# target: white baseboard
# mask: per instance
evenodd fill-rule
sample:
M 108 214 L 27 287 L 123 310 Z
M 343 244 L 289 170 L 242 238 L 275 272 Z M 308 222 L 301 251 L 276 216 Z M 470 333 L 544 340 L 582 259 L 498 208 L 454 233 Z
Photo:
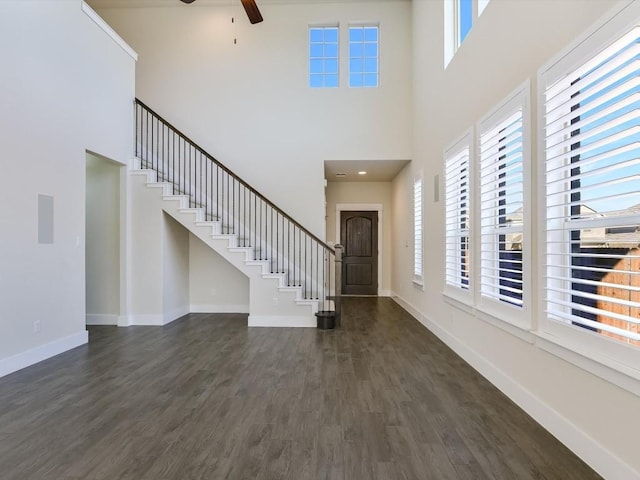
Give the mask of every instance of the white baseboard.
M 315 316 L 278 316 L 256 315 L 249 315 L 248 320 L 248 327 L 303 327 L 308 328 L 313 327 L 313 328 L 317 327 L 317 320 Z
M 234 305 L 230 304 L 226 305 L 193 305 L 193 303 L 190 307 L 190 313 L 236 313 L 249 314 L 249 304 L 244 305 L 242 304 Z
M 392 296 L 392 292 L 390 290 L 386 289 L 385 290 L 381 290 L 377 296 L 388 297 Z
M 0 377 L 2 377 L 47 359 L 72 349 L 88 342 L 88 333 L 86 330 L 48 343 L 4 359 L 0 359 Z
M 189 306 L 185 305 L 169 311 L 163 313 L 162 320 L 164 325 L 168 324 L 190 313 Z
M 160 314 L 131 314 L 127 318 L 126 326 L 161 326 L 164 324 L 163 320 L 163 316 Z
M 634 469 L 540 399 L 475 351 L 459 340 L 419 311 L 416 307 L 397 295 L 393 294 L 394 300 L 495 386 L 527 413 L 604 478 L 632 480 L 640 480 L 640 473 Z
M 162 313 L 164 314 L 135 314 L 124 317 L 120 317 L 118 325 L 121 326 L 161 326 L 166 325 L 189 313 L 189 306 L 184 306 Z
M 118 316 L 110 314 L 86 314 L 86 325 L 118 325 Z

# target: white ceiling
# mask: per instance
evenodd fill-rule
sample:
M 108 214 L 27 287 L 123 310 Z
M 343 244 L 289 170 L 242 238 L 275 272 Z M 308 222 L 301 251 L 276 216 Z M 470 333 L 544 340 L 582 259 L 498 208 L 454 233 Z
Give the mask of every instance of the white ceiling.
M 391 181 L 411 160 L 383 160 L 367 161 L 345 160 L 327 160 L 324 162 L 325 178 L 329 182 L 384 182 Z M 359 175 L 358 171 L 366 171 L 367 175 Z M 336 176 L 337 173 L 345 173 L 347 176 Z
M 239 0 L 196 0 L 192 5 L 187 5 L 178 0 L 86 0 L 89 5 L 95 9 L 109 8 L 144 7 L 165 7 L 178 5 L 186 7 L 190 6 L 223 5 L 229 5 L 233 2 L 239 4 Z M 412 0 L 256 0 L 257 5 L 282 4 L 316 4 L 339 3 L 355 3 L 376 1 L 393 2 L 406 2 Z

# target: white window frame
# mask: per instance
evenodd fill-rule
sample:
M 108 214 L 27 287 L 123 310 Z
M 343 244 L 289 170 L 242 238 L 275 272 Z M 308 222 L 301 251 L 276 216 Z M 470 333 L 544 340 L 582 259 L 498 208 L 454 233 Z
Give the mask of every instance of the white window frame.
M 349 64 L 348 73 L 347 84 L 349 88 L 362 89 L 372 89 L 380 87 L 381 78 L 380 74 L 381 66 L 380 59 L 381 37 L 381 30 L 379 22 L 353 22 L 348 24 L 347 47 L 347 56 Z M 351 85 L 351 59 L 352 61 L 351 52 L 351 28 L 377 28 L 377 41 L 375 42 L 377 46 L 376 67 L 376 86 L 365 86 L 367 85 L 355 86 Z M 367 74 L 366 70 L 362 72 L 363 77 Z M 364 56 L 362 58 L 363 62 L 368 57 Z M 367 42 L 363 41 L 363 47 Z
M 423 288 L 424 268 L 424 185 L 422 171 L 413 178 L 413 216 L 414 238 L 413 269 L 413 283 Z
M 309 24 L 307 31 L 307 59 L 308 63 L 307 76 L 307 87 L 313 90 L 318 89 L 335 89 L 340 87 L 340 40 L 341 36 L 339 23 L 325 23 L 321 24 Z M 312 74 L 311 69 L 311 60 L 321 60 L 323 61 L 332 57 L 325 57 L 323 52 L 323 57 L 311 57 L 311 31 L 315 29 L 335 29 L 337 32 L 337 42 L 336 40 L 337 55 L 336 59 L 337 65 L 337 70 L 336 74 L 323 72 L 322 74 Z M 336 75 L 337 79 L 337 84 L 334 86 L 329 86 L 325 85 L 325 75 Z M 312 75 L 320 75 L 323 80 L 323 86 L 311 86 L 311 79 Z M 326 44 L 323 39 L 322 45 Z
M 530 294 L 531 290 L 531 231 L 530 227 L 531 207 L 531 153 L 530 142 L 531 136 L 530 113 L 530 84 L 527 80 L 501 102 L 477 124 L 477 142 L 476 149 L 480 168 L 475 176 L 477 197 L 475 201 L 474 217 L 478 224 L 474 253 L 477 263 L 475 282 L 477 286 L 477 301 L 478 309 L 494 317 L 517 327 L 527 330 L 531 328 Z M 522 135 L 522 195 L 523 221 L 521 227 L 513 228 L 496 226 L 497 215 L 490 215 L 495 212 L 496 203 L 495 192 L 490 191 L 487 182 L 492 170 L 499 162 L 491 162 L 490 151 L 483 151 L 483 139 L 517 111 L 521 111 Z M 501 260 L 493 242 L 498 242 L 498 234 L 520 231 L 522 235 L 522 302 L 521 307 L 496 299 L 495 287 L 487 279 L 498 271 Z
M 474 164 L 473 160 L 475 153 L 473 138 L 473 130 L 471 129 L 445 149 L 443 156 L 444 200 L 445 217 L 444 234 L 445 257 L 444 262 L 443 294 L 452 299 L 470 306 L 473 304 L 475 286 L 474 271 L 475 256 L 473 235 L 474 229 Z M 466 208 L 467 216 L 466 229 L 458 229 L 461 211 L 458 206 L 460 198 L 460 192 L 456 187 L 461 177 L 446 173 L 452 168 L 458 169 L 461 158 L 466 166 Z M 462 287 L 462 276 L 459 269 L 462 262 L 462 255 L 459 246 L 463 236 L 467 238 L 468 246 L 466 251 L 467 257 L 467 277 L 468 285 Z M 449 258 L 454 258 L 454 273 L 450 275 Z M 466 151 L 466 160 L 463 159 Z
M 480 16 L 484 11 L 488 4 L 489 4 L 490 0 L 478 0 L 477 7 L 477 17 L 481 17 Z
M 546 263 L 546 245 L 551 234 L 551 240 L 558 240 L 546 229 L 547 213 L 546 195 L 554 192 L 546 189 L 545 144 L 545 87 L 556 84 L 580 67 L 635 26 L 640 24 L 640 2 L 632 2 L 615 8 L 568 47 L 538 70 L 538 149 L 541 158 L 538 164 L 538 219 L 539 229 L 538 242 L 540 246 L 539 257 Z M 573 325 L 556 321 L 547 314 L 547 302 L 544 295 L 539 295 L 538 309 L 540 313 L 538 321 L 538 334 L 540 347 L 573 363 L 635 394 L 640 396 L 640 349 Z M 546 268 L 540 268 L 538 274 L 539 291 L 546 293 Z

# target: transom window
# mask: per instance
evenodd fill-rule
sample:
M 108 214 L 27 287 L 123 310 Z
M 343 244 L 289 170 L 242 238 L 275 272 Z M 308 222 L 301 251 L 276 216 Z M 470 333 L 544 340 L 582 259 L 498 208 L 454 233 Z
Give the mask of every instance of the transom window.
M 470 30 L 473 22 L 473 4 L 472 0 L 456 0 L 456 27 L 457 33 L 456 37 L 457 46 L 460 46 L 466 37 Z
M 376 25 L 365 25 L 361 26 L 349 26 L 349 87 L 377 87 L 379 83 L 379 27 Z
M 490 0 L 443 0 L 444 6 L 444 61 L 445 69 L 458 49 L 465 40 L 471 29 L 474 24 L 486 8 Z
M 309 86 L 312 88 L 327 88 L 339 86 L 339 30 L 337 25 L 335 26 L 317 26 L 309 27 Z

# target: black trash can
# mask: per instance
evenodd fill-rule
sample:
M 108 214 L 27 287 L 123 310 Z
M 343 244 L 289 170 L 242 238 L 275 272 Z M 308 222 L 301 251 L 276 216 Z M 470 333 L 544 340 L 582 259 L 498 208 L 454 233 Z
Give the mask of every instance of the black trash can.
M 335 321 L 336 315 L 334 311 L 319 311 L 315 314 L 317 318 L 317 328 L 322 330 L 335 329 Z

